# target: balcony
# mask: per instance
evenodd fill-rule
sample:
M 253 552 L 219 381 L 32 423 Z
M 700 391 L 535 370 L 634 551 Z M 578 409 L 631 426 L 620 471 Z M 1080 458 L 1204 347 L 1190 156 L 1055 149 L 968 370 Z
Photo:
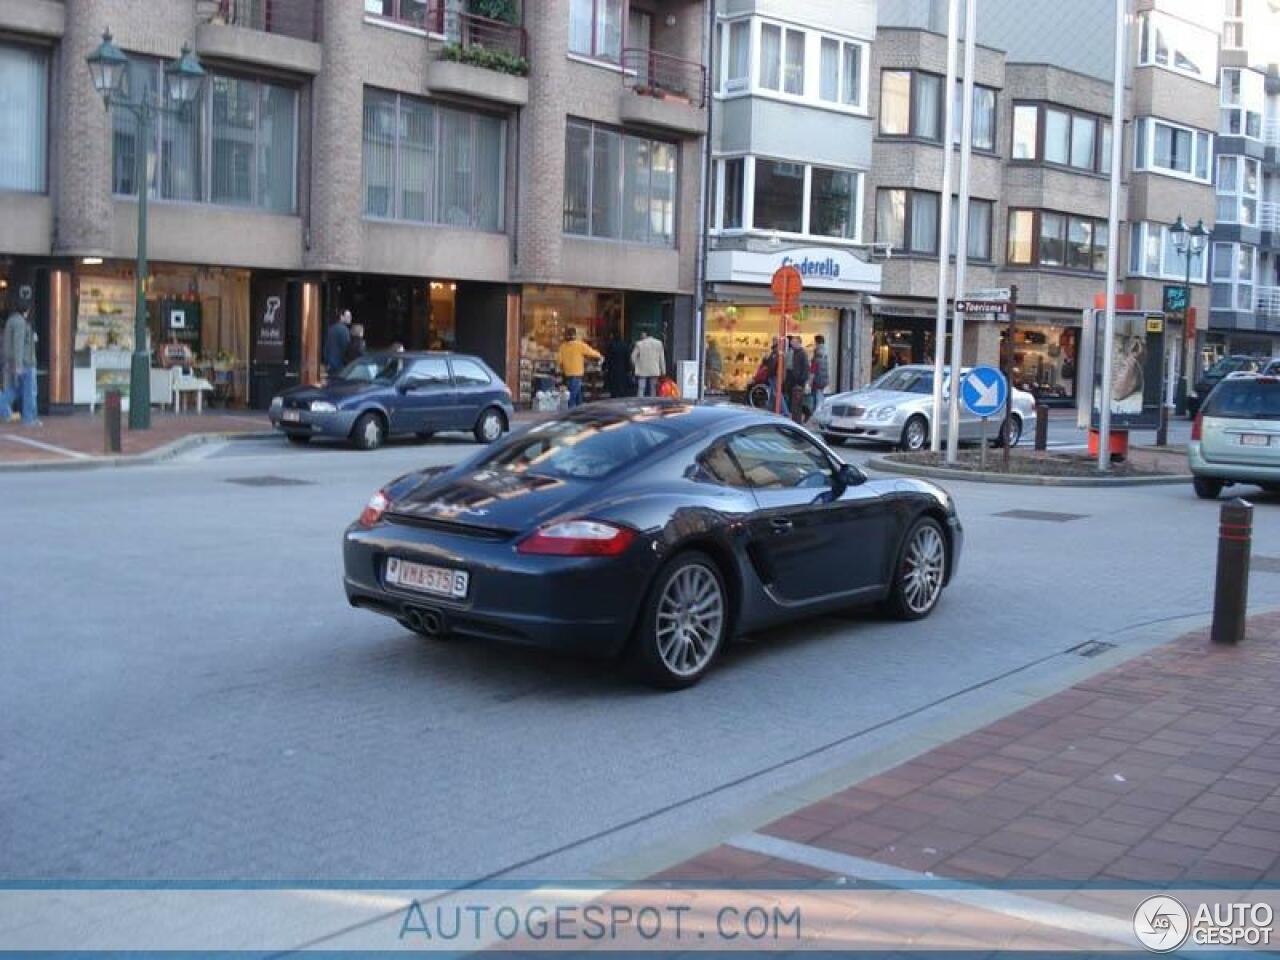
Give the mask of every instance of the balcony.
M 311 75 L 318 75 L 322 61 L 319 34 L 318 5 L 312 0 L 203 0 L 198 9 L 202 15 L 196 31 L 196 50 L 200 55 Z
M 649 48 L 626 48 L 622 58 L 624 90 L 620 102 L 620 115 L 624 123 L 664 129 L 688 136 L 700 136 L 706 132 L 707 70 L 702 64 Z
M 1280 202 L 1270 201 L 1260 201 L 1258 205 L 1258 227 L 1265 232 L 1274 232 L 1280 229 Z
M 444 44 L 435 50 L 427 71 L 427 86 L 434 91 L 488 100 L 511 106 L 524 106 L 528 101 L 528 35 L 521 26 L 460 11 L 449 5 L 431 7 L 427 15 L 432 31 L 444 38 Z
M 1280 287 L 1274 286 L 1260 286 L 1255 287 L 1255 308 L 1258 319 L 1267 321 L 1268 328 L 1280 321 Z

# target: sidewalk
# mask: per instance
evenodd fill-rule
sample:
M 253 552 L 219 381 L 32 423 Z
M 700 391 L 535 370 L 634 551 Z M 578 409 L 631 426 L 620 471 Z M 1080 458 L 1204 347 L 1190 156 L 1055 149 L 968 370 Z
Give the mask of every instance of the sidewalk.
M 18 423 L 0 424 L 0 466 L 11 464 L 66 463 L 118 455 L 107 454 L 105 450 L 103 414 L 46 415 L 39 426 L 25 427 Z M 209 411 L 199 415 L 153 412 L 151 429 L 144 431 L 129 431 L 126 415 L 121 432 L 123 456 L 136 456 L 151 453 L 184 438 L 208 434 L 238 434 L 268 432 L 271 428 L 265 413 L 256 411 Z
M 1038 703 L 653 876 L 652 880 L 686 884 L 792 885 L 846 877 L 908 887 L 943 880 L 1002 886 L 1023 882 L 1173 885 L 1197 883 L 1243 886 L 1280 885 L 1280 613 L 1251 619 L 1247 641 L 1238 648 L 1214 647 L 1202 631 L 1150 651 Z

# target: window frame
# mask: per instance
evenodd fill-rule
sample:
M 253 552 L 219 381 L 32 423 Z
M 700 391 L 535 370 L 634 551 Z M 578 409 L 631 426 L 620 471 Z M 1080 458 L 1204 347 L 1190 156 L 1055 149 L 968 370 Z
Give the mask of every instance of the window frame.
M 1232 241 L 1212 241 L 1211 265 L 1209 274 L 1211 310 L 1227 310 L 1239 312 L 1252 312 L 1256 306 L 1256 292 L 1259 285 L 1259 250 L 1256 245 Z M 1241 279 L 1239 267 L 1241 253 L 1248 250 L 1250 268 L 1248 279 Z M 1227 248 L 1226 262 L 1230 267 L 1226 276 L 1219 276 L 1220 248 Z M 1218 289 L 1229 290 L 1229 307 L 1213 303 Z M 1242 292 L 1246 298 L 1242 306 L 1240 299 Z
M 1137 13 L 1134 27 L 1138 35 L 1138 51 L 1134 67 L 1152 67 L 1168 71 L 1201 82 L 1217 86 L 1220 63 L 1219 40 L 1211 31 L 1196 24 L 1182 19 L 1162 10 L 1148 9 Z M 1182 30 L 1200 30 L 1204 32 L 1206 42 L 1212 49 L 1212 62 L 1206 65 L 1202 74 L 1176 66 L 1179 48 L 1171 44 L 1168 48 L 1167 63 L 1160 63 L 1156 58 L 1156 34 L 1159 22 L 1173 22 Z
M 561 231 L 564 236 L 576 239 L 605 242 L 660 249 L 678 249 L 681 225 L 680 209 L 681 195 L 681 145 L 676 142 L 636 134 L 625 129 L 575 116 L 569 116 L 565 126 L 566 145 L 570 127 L 587 127 L 590 131 L 589 146 L 590 161 L 589 170 L 586 232 L 581 233 L 569 230 L 564 219 L 564 200 L 568 197 L 567 182 L 562 183 L 562 208 Z M 673 180 L 671 237 L 657 242 L 651 239 L 645 241 L 629 239 L 624 236 L 623 197 L 619 197 L 618 237 L 594 234 L 596 175 L 596 135 L 602 131 L 619 137 L 617 169 L 617 187 L 621 195 L 626 176 L 627 140 L 644 142 L 649 148 L 648 187 L 648 205 L 646 209 L 647 236 L 652 238 L 653 168 L 653 146 L 658 145 L 671 149 L 673 157 Z
M 621 67 L 623 52 L 626 48 L 629 4 L 627 0 L 619 0 L 620 18 L 618 58 L 614 58 L 601 51 L 601 13 L 604 4 L 611 0 L 589 0 L 592 5 L 592 27 L 591 52 L 576 51 L 571 46 L 567 47 L 567 55 L 616 67 Z M 572 7 L 569 11 L 570 24 L 572 21 Z
M 1148 115 L 1134 118 L 1134 136 L 1133 171 L 1137 173 L 1148 173 L 1203 184 L 1213 184 L 1215 136 L 1213 132 L 1171 121 L 1159 116 Z M 1157 166 L 1155 162 L 1156 135 L 1158 126 L 1164 126 L 1174 131 L 1189 134 L 1191 143 L 1190 172 L 1185 173 L 1176 169 Z M 1197 176 L 1196 171 L 1204 161 L 1206 176 Z M 1203 156 L 1200 149 L 1202 141 L 1205 145 Z
M 1170 281 L 1180 283 L 1186 283 L 1185 268 L 1175 273 L 1168 273 L 1163 270 L 1166 257 L 1166 243 L 1171 246 L 1172 242 L 1168 235 L 1169 228 L 1167 224 L 1155 223 L 1151 221 L 1138 221 L 1129 224 L 1129 251 L 1128 272 L 1130 276 Z M 1161 243 L 1158 269 L 1154 272 L 1148 270 L 1146 264 L 1146 253 L 1151 235 L 1151 228 L 1156 228 L 1160 231 Z M 1207 243 L 1205 249 L 1200 256 L 1201 268 L 1199 272 L 1192 271 L 1191 281 L 1192 285 L 1206 285 L 1209 281 L 1210 247 Z
M 1265 78 L 1254 70 L 1244 67 L 1222 67 L 1219 72 L 1219 123 L 1217 135 L 1221 137 L 1241 137 L 1264 143 L 1264 128 L 1266 108 Z M 1240 88 L 1237 100 L 1229 93 L 1228 74 L 1235 74 Z M 1229 115 L 1237 115 L 1239 131 L 1231 131 L 1228 119 Z M 1256 133 L 1249 132 L 1256 118 Z
M 23 194 L 35 196 L 47 196 L 50 192 L 53 157 L 52 153 L 53 99 L 55 92 L 53 69 L 54 57 L 49 49 L 38 45 L 19 42 L 14 38 L 4 37 L 0 39 L 0 47 L 11 49 L 21 54 L 38 56 L 42 61 L 40 70 L 43 86 L 44 111 L 40 119 L 41 126 L 39 143 L 29 144 L 34 149 L 38 148 L 42 154 L 39 172 L 39 185 L 35 187 L 0 187 L 0 194 Z
M 433 33 L 435 25 L 432 21 L 433 6 L 429 3 L 423 3 L 423 18 L 421 23 L 403 15 L 402 11 L 404 3 L 414 0 L 390 0 L 392 5 L 393 13 L 389 14 L 372 11 L 367 8 L 368 0 L 364 2 L 363 16 L 383 24 L 393 24 L 398 27 L 426 33 Z
M 1008 267 L 1087 276 L 1105 275 L 1105 255 L 1112 242 L 1107 219 L 1087 216 L 1055 209 L 1012 206 L 1007 211 L 1006 219 L 1004 263 Z M 1058 236 L 1062 251 L 1062 262 L 1050 264 L 1043 262 L 1041 245 L 1045 215 L 1062 219 Z M 1089 223 L 1090 233 L 1088 261 L 1090 265 L 1087 269 L 1071 265 L 1071 232 L 1073 223 Z M 1020 214 L 1031 215 L 1031 247 L 1029 260 L 1014 260 L 1012 254 L 1013 232 L 1016 216 Z M 1105 247 L 1098 244 L 1100 230 L 1108 233 L 1108 243 Z M 1096 269 L 1101 257 L 1102 269 Z
M 945 79 L 944 75 L 914 68 L 882 67 L 879 90 L 882 99 L 884 87 L 884 75 L 888 73 L 909 75 L 907 133 L 886 132 L 883 125 L 884 111 L 881 105 L 877 110 L 876 137 L 888 141 L 902 141 L 941 145 L 946 142 L 945 119 L 946 107 L 944 97 Z M 939 92 L 935 122 L 939 135 L 935 138 L 917 133 L 919 113 L 918 107 L 919 97 L 917 93 L 922 76 L 937 82 Z
M 996 155 L 999 142 L 999 125 L 1000 89 L 975 82 L 973 86 L 973 95 L 975 99 L 981 94 L 989 93 L 992 101 L 991 115 L 992 119 L 991 142 L 989 146 L 977 143 L 976 138 L 971 146 L 973 151 L 990 155 Z M 962 138 L 963 78 L 957 78 L 953 94 L 953 128 L 950 145 L 957 147 L 961 145 Z M 942 122 L 945 126 L 945 111 Z M 975 107 L 974 116 L 977 112 Z
M 1262 201 L 1263 179 L 1262 161 L 1257 158 L 1238 154 L 1218 154 L 1214 159 L 1215 222 L 1257 227 L 1259 206 Z M 1221 167 L 1228 161 L 1233 162 L 1235 167 L 1235 182 L 1231 190 L 1224 189 L 1224 178 Z M 1253 216 L 1249 219 L 1241 218 L 1240 213 L 1250 201 L 1253 205 Z M 1245 188 L 1250 167 L 1253 171 L 1254 190 L 1248 192 Z M 1230 216 L 1222 216 L 1224 199 L 1234 205 Z
M 1012 104 L 1010 119 L 1012 129 L 1011 134 L 1009 163 L 1020 165 L 1040 165 L 1077 174 L 1107 177 L 1110 158 L 1109 152 L 1104 147 L 1105 140 L 1104 131 L 1111 128 L 1111 120 L 1102 115 L 1050 101 L 1021 99 L 1015 99 Z M 1067 163 L 1046 159 L 1047 114 L 1050 110 L 1067 116 Z M 1014 135 L 1017 129 L 1016 116 L 1019 108 L 1035 110 L 1035 135 L 1033 141 L 1033 157 L 1023 158 L 1014 156 Z M 1069 162 L 1075 147 L 1076 125 L 1079 120 L 1089 121 L 1093 128 L 1093 141 L 1091 165 L 1087 167 L 1077 166 Z
M 836 476 L 838 468 L 836 464 L 821 446 L 801 432 L 782 424 L 767 424 L 748 427 L 734 432 L 716 441 L 722 444 L 747 485 L 745 489 L 756 491 L 786 492 L 800 490 L 833 490 L 837 484 Z M 781 435 L 825 466 L 828 482 L 825 488 L 797 484 L 789 485 L 762 485 L 754 481 L 734 449 L 734 441 L 759 434 L 774 434 Z M 714 481 L 726 485 L 723 480 Z
M 713 163 L 713 194 L 711 198 L 711 223 L 709 233 L 714 236 L 766 236 L 853 246 L 862 245 L 864 232 L 866 170 L 738 152 L 715 156 Z M 759 160 L 804 166 L 803 201 L 801 215 L 801 226 L 806 232 L 813 221 L 813 174 L 816 169 L 850 175 L 856 177 L 855 206 L 852 218 L 856 236 L 849 238 L 804 232 L 796 233 L 755 226 L 755 205 L 756 165 Z M 730 207 L 726 171 L 729 163 L 743 163 L 740 227 L 725 226 L 725 215 Z

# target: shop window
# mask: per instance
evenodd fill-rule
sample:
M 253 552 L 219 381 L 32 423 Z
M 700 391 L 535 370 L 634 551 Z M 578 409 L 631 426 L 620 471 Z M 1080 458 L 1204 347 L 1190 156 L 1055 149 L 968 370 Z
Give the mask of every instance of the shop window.
M 615 63 L 621 62 L 623 31 L 623 0 L 570 0 L 570 30 L 569 49 L 571 53 Z
M 1212 137 L 1209 133 L 1150 117 L 1142 117 L 1136 121 L 1135 148 L 1135 169 L 1209 183 L 1209 165 L 1212 154 Z
M 1015 327 L 1012 353 L 1014 381 L 1020 388 L 1033 393 L 1040 402 L 1069 401 L 1077 396 L 1077 369 L 1079 334 L 1078 329 L 1020 322 Z
M 996 139 L 996 91 L 992 88 L 975 83 L 973 88 L 972 145 L 975 150 L 994 151 Z M 961 144 L 962 133 L 963 81 L 958 79 L 955 86 L 953 101 L 953 119 L 952 144 Z
M 1050 211 L 1010 210 L 1008 221 L 1007 262 L 1012 265 L 1037 266 L 1066 270 L 1096 273 L 1105 272 L 1110 233 L 1105 221 Z
M 675 213 L 678 195 L 677 148 L 672 144 L 631 135 L 584 121 L 570 120 L 567 126 L 566 141 L 567 162 L 564 190 L 564 231 L 569 234 L 665 246 L 675 245 Z
M 526 286 L 523 291 L 519 361 L 519 381 L 516 388 L 520 402 L 532 402 L 538 393 L 554 391 L 558 384 L 558 352 L 569 327 L 574 328 L 577 336 L 607 356 L 610 337 L 625 334 L 624 299 L 620 292 L 549 286 Z M 583 383 L 584 395 L 587 399 L 598 399 L 606 394 L 602 365 L 597 361 L 588 360 Z
M 1139 66 L 1157 66 L 1211 83 L 1217 79 L 1217 58 L 1219 37 L 1216 32 L 1161 11 L 1146 11 L 1138 14 L 1139 48 Z
M 765 306 L 709 302 L 707 306 L 707 357 L 709 370 L 718 370 L 718 389 L 736 398 L 744 398 L 758 369 L 769 353 L 772 340 L 778 335 L 779 319 Z M 834 382 L 838 356 L 839 310 L 806 306 L 794 320 L 807 353 L 812 359 L 817 335 L 823 336 L 831 365 L 831 374 Z
M 0 144 L 0 190 L 42 193 L 46 191 L 48 104 L 48 56 L 44 51 L 8 44 L 0 44 Z
M 483 114 L 440 105 L 403 95 L 367 89 L 365 93 L 363 129 L 363 208 L 366 216 L 491 231 L 503 230 L 504 196 L 505 121 Z

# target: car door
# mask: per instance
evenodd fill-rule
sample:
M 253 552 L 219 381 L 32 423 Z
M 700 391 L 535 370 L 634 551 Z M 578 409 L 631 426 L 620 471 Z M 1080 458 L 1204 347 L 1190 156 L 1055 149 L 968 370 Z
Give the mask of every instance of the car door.
M 448 363 L 443 355 L 413 358 L 397 383 L 391 416 L 392 432 L 403 433 L 446 430 L 456 428 L 456 398 Z
M 456 425 L 458 429 L 471 429 L 476 423 L 482 410 L 492 402 L 496 392 L 496 387 L 488 371 L 473 358 L 462 356 L 452 356 L 450 360 L 456 397 Z
M 821 447 L 800 431 L 784 426 L 751 427 L 727 439 L 727 448 L 749 483 L 758 508 L 748 522 L 749 554 L 775 600 L 783 604 L 800 604 L 879 590 L 886 579 L 887 508 L 877 493 L 865 484 L 843 484 L 838 475 L 838 466 Z

